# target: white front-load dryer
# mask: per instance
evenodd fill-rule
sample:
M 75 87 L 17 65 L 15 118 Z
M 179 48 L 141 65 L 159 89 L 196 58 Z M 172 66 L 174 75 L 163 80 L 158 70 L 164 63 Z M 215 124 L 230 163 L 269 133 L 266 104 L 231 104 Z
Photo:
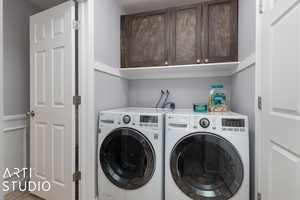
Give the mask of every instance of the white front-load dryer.
M 119 109 L 99 112 L 99 129 L 98 142 L 99 146 L 98 151 L 98 161 L 99 165 L 98 170 L 98 180 L 99 200 L 105 200 L 163 200 L 163 159 L 164 155 L 163 151 L 164 147 L 164 113 L 154 109 L 130 108 Z
M 216 113 L 198 114 L 191 111 L 189 112 L 176 112 L 166 114 L 166 137 L 165 164 L 166 168 L 165 177 L 165 200 L 249 200 L 249 151 L 248 120 L 246 116 L 233 113 Z

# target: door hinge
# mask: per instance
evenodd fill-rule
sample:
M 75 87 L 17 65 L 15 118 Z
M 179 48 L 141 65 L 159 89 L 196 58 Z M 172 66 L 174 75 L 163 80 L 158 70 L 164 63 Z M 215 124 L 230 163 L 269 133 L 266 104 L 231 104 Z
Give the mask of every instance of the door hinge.
M 81 172 L 79 171 L 77 171 L 73 173 L 73 182 L 76 182 L 81 180 Z
M 73 104 L 76 105 L 80 105 L 81 103 L 81 96 L 73 96 Z
M 73 22 L 73 29 L 78 30 L 79 30 L 80 26 L 80 25 L 79 21 L 75 20 Z
M 258 108 L 261 112 L 262 108 L 262 97 L 260 96 L 258 96 Z
M 265 0 L 259 0 L 259 13 L 262 14 L 264 13 L 264 2 L 263 1 Z
M 262 200 L 262 194 L 261 193 L 257 193 L 257 200 Z

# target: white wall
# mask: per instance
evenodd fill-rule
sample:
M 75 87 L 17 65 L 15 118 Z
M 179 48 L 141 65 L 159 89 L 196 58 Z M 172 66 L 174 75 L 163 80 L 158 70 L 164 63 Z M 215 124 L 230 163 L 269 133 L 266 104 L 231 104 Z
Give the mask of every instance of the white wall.
M 127 81 L 121 78 L 113 76 L 103 73 L 99 72 L 95 72 L 95 107 L 97 111 L 106 110 L 120 107 L 124 107 L 128 106 L 128 85 Z
M 197 103 L 207 103 L 208 101 L 209 90 L 211 89 L 210 85 L 217 84 L 223 84 L 225 88 L 228 92 L 228 96 L 230 97 L 231 87 L 231 77 L 220 77 L 216 78 L 202 78 L 180 79 L 152 80 L 129 80 L 129 106 L 146 107 L 154 107 L 160 96 L 160 89 L 168 89 L 171 93 L 169 100 L 174 102 L 178 108 L 192 108 L 192 104 Z
M 243 60 L 255 52 L 256 34 L 256 11 L 255 13 L 256 7 L 256 1 L 254 0 L 239 0 L 239 60 L 241 61 Z
M 29 110 L 29 16 L 39 11 L 25 0 L 4 0 L 4 44 L 3 42 L 4 48 L 4 86 L 4 115 L 10 115 L 23 114 Z
M 120 20 L 123 11 L 119 0 L 95 0 L 94 3 L 94 49 L 94 59 L 101 67 L 102 63 L 108 67 L 120 68 L 120 32 L 121 23 Z M 127 106 L 128 102 L 127 91 L 128 93 L 128 85 L 127 81 L 120 78 L 97 71 L 95 71 L 95 102 L 96 110 L 102 110 L 114 108 L 114 107 Z
M 255 66 L 252 66 L 241 72 L 233 76 L 232 83 L 232 110 L 236 112 L 248 115 L 249 119 L 249 124 L 250 154 L 251 166 L 250 170 L 251 175 L 250 179 L 251 185 L 251 199 L 253 200 L 255 196 L 254 194 L 255 184 L 255 178 L 254 180 L 255 172 L 255 116 Z
M 94 40 L 95 44 L 94 51 L 96 61 L 97 61 L 112 67 L 120 67 L 120 17 L 122 13 L 121 6 L 120 8 L 119 0 L 95 0 L 95 8 L 94 17 L 95 21 L 94 34 Z
M 119 0 L 95 0 L 94 3 L 94 56 L 95 61 L 101 64 L 111 67 L 120 68 L 120 17 L 122 13 L 121 5 Z M 97 111 L 109 109 L 117 107 L 123 107 L 128 105 L 128 99 L 127 95 L 128 89 L 128 85 L 127 81 L 117 77 L 100 72 L 95 71 L 95 107 Z

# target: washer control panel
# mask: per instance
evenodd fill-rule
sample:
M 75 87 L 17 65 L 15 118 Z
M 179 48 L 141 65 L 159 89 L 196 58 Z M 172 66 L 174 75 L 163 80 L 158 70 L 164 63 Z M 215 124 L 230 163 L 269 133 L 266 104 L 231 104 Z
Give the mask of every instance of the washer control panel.
M 222 116 L 221 114 L 212 115 L 214 114 L 208 114 L 204 115 L 192 115 L 190 120 L 190 126 L 193 130 L 209 132 L 218 132 L 222 131 L 231 132 L 246 132 L 248 126 L 247 121 L 247 117 L 226 116 Z
M 164 126 L 164 113 L 153 109 L 148 109 L 130 108 L 126 109 L 122 108 L 108 111 L 103 111 L 99 112 L 98 120 L 98 126 L 99 130 L 105 128 L 110 128 L 126 127 L 142 131 L 152 131 L 151 134 L 160 134 Z M 158 137 L 154 137 L 155 140 Z

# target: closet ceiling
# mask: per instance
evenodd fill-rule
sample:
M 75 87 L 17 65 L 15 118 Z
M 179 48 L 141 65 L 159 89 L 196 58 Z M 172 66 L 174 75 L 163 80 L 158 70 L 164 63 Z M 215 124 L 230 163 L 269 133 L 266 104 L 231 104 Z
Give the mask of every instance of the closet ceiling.
M 198 3 L 203 1 L 205 0 L 118 0 L 120 1 L 125 13 L 128 14 L 136 13 L 137 12 L 154 10 L 161 9 L 165 8 L 172 7 L 180 6 L 189 4 Z
M 66 1 L 68 0 L 27 0 L 36 6 L 42 9 L 47 9 L 57 5 Z

